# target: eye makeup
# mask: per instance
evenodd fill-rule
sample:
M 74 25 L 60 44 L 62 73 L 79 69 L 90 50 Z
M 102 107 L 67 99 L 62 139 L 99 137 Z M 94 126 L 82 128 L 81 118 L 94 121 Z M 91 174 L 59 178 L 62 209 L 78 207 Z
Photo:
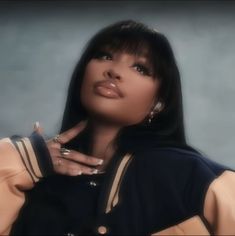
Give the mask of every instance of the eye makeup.
M 138 68 L 137 71 L 141 74 L 145 76 L 152 76 L 152 71 L 150 66 L 148 62 L 143 62 L 142 59 L 143 57 L 143 60 L 147 60 L 147 58 L 142 56 L 135 56 L 136 59 L 134 60 L 136 61 L 133 65 L 132 67 L 136 67 Z M 110 52 L 107 50 L 99 50 L 95 52 L 92 58 L 100 60 L 112 60 L 113 56 L 114 53 Z

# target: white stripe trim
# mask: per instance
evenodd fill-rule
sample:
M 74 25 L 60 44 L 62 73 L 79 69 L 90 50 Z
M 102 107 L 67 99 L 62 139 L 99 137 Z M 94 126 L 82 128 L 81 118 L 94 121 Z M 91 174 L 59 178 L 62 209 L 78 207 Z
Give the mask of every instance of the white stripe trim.
M 29 154 L 30 161 L 33 169 L 35 173 L 37 178 L 42 178 L 43 176 L 38 163 L 37 158 L 34 151 L 31 143 L 29 139 L 30 138 L 23 138 L 22 140 L 24 143 L 26 147 Z
M 112 203 L 114 198 L 117 193 L 117 189 L 118 189 L 121 177 L 126 165 L 131 157 L 131 154 L 127 153 L 123 158 L 119 165 L 118 169 L 117 169 L 116 173 L 111 189 L 108 200 L 105 213 L 107 213 L 111 211 Z M 117 198 L 116 200 L 118 200 Z M 117 195 L 116 196 L 118 197 Z
M 24 162 L 23 164 L 27 166 L 25 166 L 27 170 L 28 171 L 30 172 L 30 176 L 31 176 L 34 182 L 36 182 L 38 179 L 32 172 L 31 168 L 29 164 L 29 162 L 26 155 L 23 145 L 20 141 L 16 141 L 17 147 L 18 145 L 19 150 Z

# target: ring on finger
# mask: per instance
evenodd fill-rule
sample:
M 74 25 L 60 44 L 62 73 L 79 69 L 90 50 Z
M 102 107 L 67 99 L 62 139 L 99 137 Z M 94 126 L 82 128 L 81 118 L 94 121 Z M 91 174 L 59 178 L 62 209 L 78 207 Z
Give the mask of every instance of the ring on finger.
M 60 151 L 60 155 L 61 153 L 62 157 L 65 157 L 69 155 L 71 151 L 70 150 L 65 148 L 61 148 Z
M 57 135 L 52 139 L 54 143 L 57 143 L 62 144 L 61 140 L 60 139 L 60 135 Z

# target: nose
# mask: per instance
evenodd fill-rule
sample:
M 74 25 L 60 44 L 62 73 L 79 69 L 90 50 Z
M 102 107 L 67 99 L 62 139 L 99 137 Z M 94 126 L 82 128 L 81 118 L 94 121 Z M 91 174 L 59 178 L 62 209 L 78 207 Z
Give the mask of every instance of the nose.
M 104 74 L 105 78 L 113 79 L 117 79 L 120 80 L 121 78 L 121 76 L 116 72 L 112 69 L 106 69 L 108 70 L 104 71 Z

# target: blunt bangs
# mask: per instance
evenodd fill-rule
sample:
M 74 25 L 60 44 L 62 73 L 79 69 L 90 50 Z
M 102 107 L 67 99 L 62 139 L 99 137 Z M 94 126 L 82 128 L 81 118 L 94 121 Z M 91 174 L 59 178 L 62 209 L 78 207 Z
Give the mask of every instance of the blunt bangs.
M 90 60 L 94 57 L 97 52 L 107 49 L 113 52 L 118 52 L 122 51 L 137 56 L 145 56 L 150 66 L 152 66 L 152 74 L 154 78 L 161 80 L 161 85 L 157 95 L 160 100 L 164 103 L 164 109 L 153 118 L 151 124 L 148 124 L 148 116 L 140 123 L 125 127 L 121 129 L 117 136 L 116 141 L 119 150 L 132 152 L 143 148 L 170 145 L 183 147 L 187 149 L 189 147 L 186 142 L 184 126 L 182 98 L 180 75 L 174 55 L 170 43 L 164 34 L 158 32 L 139 22 L 131 20 L 127 20 L 114 23 L 104 28 L 99 31 L 88 41 L 72 75 L 68 90 L 68 94 L 60 133 L 72 127 L 80 121 L 88 118 L 87 110 L 83 106 L 80 99 L 80 91 L 84 75 L 85 69 Z M 77 150 L 82 150 L 86 153 L 89 153 L 90 133 L 84 131 L 65 146 Z
M 103 50 L 107 50 L 114 53 L 119 52 L 124 52 L 138 57 L 139 56 L 145 57 L 152 70 L 154 78 L 157 78 L 159 73 L 157 68 L 158 56 L 155 49 L 156 40 L 156 36 L 158 33 L 152 30 L 145 27 L 139 25 L 134 22 L 130 22 L 126 26 L 125 24 L 119 25 L 114 26 L 110 28 L 107 28 L 100 32 L 96 36 L 91 43 L 92 45 L 90 49 L 90 56 L 89 61 L 93 56 L 94 54 L 98 52 Z

